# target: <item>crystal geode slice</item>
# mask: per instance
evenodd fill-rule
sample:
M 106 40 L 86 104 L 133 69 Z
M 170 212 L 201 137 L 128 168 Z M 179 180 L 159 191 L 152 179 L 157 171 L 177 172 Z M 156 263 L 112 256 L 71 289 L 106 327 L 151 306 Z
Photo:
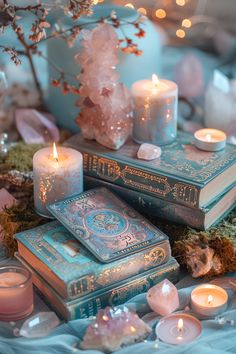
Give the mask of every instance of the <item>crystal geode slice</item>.
M 130 311 L 127 307 L 123 306 L 124 307 L 115 308 L 107 307 L 103 310 L 99 311 L 95 320 L 88 327 L 80 347 L 83 349 L 94 349 L 109 353 L 117 350 L 125 346 L 141 341 L 146 338 L 151 331 L 151 329 L 144 321 L 140 319 L 136 313 Z

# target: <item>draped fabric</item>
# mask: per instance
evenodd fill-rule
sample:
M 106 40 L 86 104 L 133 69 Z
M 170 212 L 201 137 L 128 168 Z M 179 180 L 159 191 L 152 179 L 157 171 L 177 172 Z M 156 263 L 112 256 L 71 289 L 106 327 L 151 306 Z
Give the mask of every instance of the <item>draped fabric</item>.
M 147 342 L 138 343 L 125 348 L 116 352 L 118 354 L 142 354 L 146 353 L 151 354 L 156 354 L 159 352 L 163 354 L 209 354 L 236 353 L 236 294 L 229 290 L 229 299 L 227 311 L 221 315 L 230 320 L 234 318 L 235 322 L 233 326 L 229 324 L 221 325 L 215 319 L 205 320 L 202 321 L 203 330 L 201 336 L 196 340 L 190 344 L 181 346 L 175 346 L 166 344 L 159 341 L 157 349 L 155 346 L 155 336 L 154 331 L 148 338 Z M 101 354 L 101 351 L 91 350 L 85 351 L 79 349 L 79 345 L 82 339 L 90 320 L 83 319 L 77 320 L 62 324 L 57 328 L 47 337 L 38 339 L 28 339 L 20 337 L 14 337 L 12 334 L 12 326 L 6 323 L 0 322 L 0 354 L 69 354 L 73 353 L 78 354 Z M 187 276 L 177 284 L 180 300 L 180 310 L 185 309 L 189 304 L 191 291 L 193 288 L 193 283 L 196 285 L 200 281 L 194 282 Z M 126 303 L 129 308 L 135 310 L 141 316 L 149 313 L 150 311 L 146 301 L 146 294 L 142 294 L 135 297 Z M 157 324 L 153 323 L 153 330 Z M 37 311 L 42 310 L 40 305 Z M 156 322 L 160 319 L 158 316 Z

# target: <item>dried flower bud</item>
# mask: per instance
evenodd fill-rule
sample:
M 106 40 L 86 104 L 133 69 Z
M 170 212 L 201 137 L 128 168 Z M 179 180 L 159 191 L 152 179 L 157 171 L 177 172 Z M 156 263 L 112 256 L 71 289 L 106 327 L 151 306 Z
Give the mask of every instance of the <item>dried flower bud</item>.
M 53 79 L 51 83 L 53 87 L 59 87 L 60 85 L 60 81 L 55 79 Z

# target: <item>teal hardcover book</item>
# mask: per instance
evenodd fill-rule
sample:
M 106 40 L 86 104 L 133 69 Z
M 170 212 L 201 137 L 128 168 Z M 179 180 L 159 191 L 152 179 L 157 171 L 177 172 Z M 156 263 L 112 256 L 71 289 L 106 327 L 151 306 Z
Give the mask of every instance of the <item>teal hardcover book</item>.
M 121 281 L 165 263 L 170 259 L 171 253 L 169 242 L 167 238 L 163 239 L 157 244 L 150 248 L 108 264 L 101 263 L 80 243 L 74 237 L 70 232 L 57 221 L 54 221 L 49 223 L 27 231 L 17 234 L 15 237 L 18 243 L 18 252 L 38 273 L 49 282 L 63 298 L 68 299 L 79 298 L 109 285 L 115 284 Z
M 208 152 L 200 150 L 195 147 L 193 135 L 185 133 L 178 133 L 177 139 L 172 143 L 162 147 L 162 153 L 160 158 L 150 161 L 141 160 L 137 158 L 137 152 L 140 146 L 132 141 L 127 142 L 122 148 L 117 151 L 110 150 L 93 141 L 83 139 L 81 134 L 76 135 L 67 141 L 66 145 L 74 148 L 83 153 L 84 165 L 84 174 L 94 177 L 166 200 L 194 208 L 205 207 L 211 203 L 227 189 L 236 182 L 236 146 L 228 144 L 225 149 L 217 152 Z
M 121 305 L 135 296 L 148 291 L 154 285 L 166 278 L 175 284 L 178 280 L 179 276 L 179 265 L 173 257 L 164 265 L 160 266 L 136 276 L 134 276 L 113 286 L 107 287 L 81 298 L 71 301 L 64 301 L 55 291 L 52 286 L 45 281 L 23 258 L 16 254 L 16 258 L 31 271 L 34 284 L 43 296 L 48 304 L 62 317 L 67 321 L 81 318 L 85 318 L 96 315 L 99 310 L 108 306 L 116 306 Z
M 86 189 L 101 187 L 105 187 L 116 193 L 119 196 L 140 212 L 146 215 L 160 218 L 201 230 L 205 230 L 219 222 L 236 206 L 236 184 L 234 186 L 205 208 L 192 208 L 166 200 L 159 198 L 114 184 L 104 180 L 98 179 L 93 177 L 85 176 L 84 183 Z

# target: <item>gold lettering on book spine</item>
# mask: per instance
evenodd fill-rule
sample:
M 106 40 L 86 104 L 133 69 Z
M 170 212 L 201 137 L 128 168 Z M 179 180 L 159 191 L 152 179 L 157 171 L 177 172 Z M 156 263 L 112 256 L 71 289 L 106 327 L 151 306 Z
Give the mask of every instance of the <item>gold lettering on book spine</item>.
M 174 186 L 174 191 L 173 195 L 175 200 L 178 202 L 180 202 L 186 204 L 186 205 L 195 207 L 197 204 L 199 197 L 199 190 L 195 187 L 187 184 L 181 183 L 176 183 Z
M 150 251 L 146 251 L 142 256 L 142 254 L 138 255 L 127 263 L 126 262 L 117 266 L 105 270 L 96 278 L 96 283 L 104 286 L 113 283 L 117 283 L 120 281 L 132 276 L 136 274 L 142 270 L 146 270 L 161 264 L 164 263 L 165 259 L 169 259 L 170 253 L 169 244 L 165 243 L 162 247 L 156 247 Z
M 94 155 L 93 161 L 93 168 L 101 178 L 104 178 L 109 180 L 113 182 L 120 177 L 120 168 L 116 162 L 115 161 L 104 158 L 96 158 Z M 95 163 L 96 165 L 95 167 L 94 165 Z
M 168 182 L 168 178 L 167 177 L 150 174 L 142 170 L 126 166 L 122 169 L 117 162 L 103 157 L 99 157 L 95 155 L 90 156 L 84 153 L 84 169 L 86 166 L 86 171 L 90 171 L 96 173 L 101 178 L 113 182 L 120 178 L 124 181 L 124 184 L 138 190 L 151 193 L 164 198 L 170 193 L 172 195 L 173 199 L 186 205 L 195 207 L 197 205 L 198 201 L 199 190 L 195 186 L 184 183 L 176 183 L 173 188 Z
M 125 183 L 127 185 L 128 185 L 132 186 L 141 190 L 147 191 L 158 194 L 162 196 L 166 196 L 171 190 L 171 188 L 168 182 L 166 177 L 159 176 L 155 176 L 145 172 L 146 171 L 139 170 L 127 166 L 122 170 L 121 175 L 121 177 Z M 136 176 L 137 180 L 134 179 Z
M 121 289 L 113 290 L 109 299 L 109 305 L 116 305 L 120 303 L 124 303 L 127 299 L 127 295 L 130 299 L 131 298 L 136 295 L 147 291 L 150 287 L 150 284 L 148 280 L 145 279 L 140 281 L 140 280 L 135 282 L 134 284 L 123 287 Z

